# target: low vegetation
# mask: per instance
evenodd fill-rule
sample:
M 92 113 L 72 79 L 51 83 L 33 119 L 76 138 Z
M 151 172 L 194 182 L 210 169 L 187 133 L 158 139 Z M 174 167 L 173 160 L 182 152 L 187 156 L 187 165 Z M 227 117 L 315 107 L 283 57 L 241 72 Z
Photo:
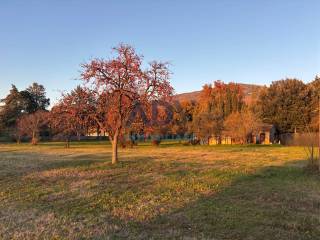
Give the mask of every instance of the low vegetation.
M 121 150 L 121 161 L 116 165 L 111 164 L 112 149 L 103 142 L 82 142 L 65 149 L 61 143 L 40 144 L 36 146 L 7 144 L 0 145 L 0 239 L 107 239 L 151 239 L 171 238 L 238 239 L 320 239 L 320 175 L 307 171 L 304 150 L 298 147 L 264 146 L 187 146 L 173 142 L 163 142 L 158 148 L 148 143 Z

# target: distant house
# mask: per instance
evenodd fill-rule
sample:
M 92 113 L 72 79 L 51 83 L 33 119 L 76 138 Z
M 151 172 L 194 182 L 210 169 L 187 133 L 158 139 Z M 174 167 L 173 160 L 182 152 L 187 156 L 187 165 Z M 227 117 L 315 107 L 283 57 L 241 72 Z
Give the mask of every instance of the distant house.
M 271 144 L 275 142 L 276 133 L 276 129 L 274 125 L 268 124 L 261 124 L 258 129 L 258 130 L 254 136 L 253 134 L 253 141 L 251 142 L 258 144 Z
M 225 133 L 223 133 L 223 136 L 214 136 L 210 137 L 208 142 L 210 146 L 211 145 L 226 144 L 235 144 L 235 143 L 234 139 L 227 134 Z
M 93 128 L 88 128 L 86 133 L 85 136 L 86 137 L 93 138 L 108 137 L 108 134 L 105 132 L 99 129 L 101 128 L 98 127 L 91 127 Z
M 247 138 L 247 142 L 245 143 L 260 144 L 271 144 L 275 142 L 276 133 L 276 129 L 274 125 L 262 123 L 258 128 L 255 132 L 255 133 L 250 134 Z M 222 136 L 214 136 L 210 137 L 208 143 L 210 144 L 208 145 L 227 144 L 239 144 L 244 143 L 239 140 L 232 137 L 232 133 L 228 132 L 224 132 L 223 131 Z

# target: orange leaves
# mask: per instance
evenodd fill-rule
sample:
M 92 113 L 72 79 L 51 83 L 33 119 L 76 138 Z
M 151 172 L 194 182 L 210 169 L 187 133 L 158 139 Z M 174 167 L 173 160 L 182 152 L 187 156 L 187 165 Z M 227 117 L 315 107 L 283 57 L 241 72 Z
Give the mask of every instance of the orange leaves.
M 48 117 L 49 113 L 43 110 L 39 110 L 35 112 L 30 114 L 26 114 L 19 118 L 17 122 L 17 137 L 19 138 L 25 135 L 31 138 L 32 138 L 32 143 L 36 145 L 36 139 L 37 139 L 41 128 L 48 123 Z
M 86 131 L 91 124 L 92 121 L 90 117 L 91 112 L 94 110 L 94 101 L 92 95 L 90 91 L 79 86 L 77 88 L 71 91 L 71 93 L 63 95 L 58 105 L 54 106 L 51 112 L 51 116 L 50 120 L 52 128 L 58 133 L 68 136 L 74 134 L 78 135 L 85 134 Z
M 235 112 L 229 115 L 227 118 L 224 123 L 224 127 L 229 136 L 233 137 L 236 140 L 240 140 L 245 143 L 248 137 L 248 135 L 251 135 L 255 133 L 260 125 L 261 125 L 261 121 L 250 111 L 249 110 L 245 110 L 240 112 Z
M 142 56 L 138 55 L 133 47 L 125 44 L 121 44 L 117 47 L 113 48 L 114 56 L 110 59 L 95 59 L 88 63 L 82 65 L 83 71 L 80 76 L 84 82 L 91 84 L 91 88 L 95 102 L 95 111 L 93 113 L 98 125 L 112 135 L 114 132 L 123 130 L 132 110 L 138 102 L 146 106 L 150 105 L 152 100 L 161 100 L 166 99 L 173 94 L 173 89 L 169 83 L 170 74 L 168 67 L 168 63 L 154 61 L 150 63 L 147 70 L 142 70 Z

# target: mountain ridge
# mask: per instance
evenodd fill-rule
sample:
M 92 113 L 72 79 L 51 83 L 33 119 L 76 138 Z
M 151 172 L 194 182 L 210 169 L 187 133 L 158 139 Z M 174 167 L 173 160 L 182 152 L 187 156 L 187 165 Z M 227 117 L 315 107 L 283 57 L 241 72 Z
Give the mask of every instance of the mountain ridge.
M 265 87 L 264 85 L 250 84 L 240 83 L 236 83 L 239 84 L 241 86 L 244 93 L 245 99 L 243 100 L 247 103 L 250 103 L 252 100 L 252 96 L 259 93 L 260 90 Z M 187 92 L 174 95 L 174 99 L 181 102 L 186 101 L 198 101 L 201 93 L 201 90 L 196 90 L 198 91 Z

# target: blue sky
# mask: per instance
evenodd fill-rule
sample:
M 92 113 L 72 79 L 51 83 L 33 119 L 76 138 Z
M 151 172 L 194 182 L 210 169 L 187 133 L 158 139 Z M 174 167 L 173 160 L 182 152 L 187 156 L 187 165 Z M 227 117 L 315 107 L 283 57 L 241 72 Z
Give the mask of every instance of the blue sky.
M 47 88 L 48 95 L 54 102 L 62 90 L 70 90 L 81 82 L 75 80 L 79 75 L 79 64 L 96 57 L 109 57 L 111 48 L 121 42 L 132 44 L 148 61 L 155 59 L 171 61 L 172 83 L 177 93 L 202 89 L 202 85 L 220 79 L 226 82 L 232 81 L 245 83 L 266 84 L 287 77 L 296 77 L 307 82 L 313 79 L 315 75 L 320 73 L 320 0 L 246 0 L 176 1 L 172 0 L 154 1 L 125 1 L 43 0 L 35 1 L 1 0 L 0 8 L 0 98 L 5 97 L 12 83 L 22 90 L 34 81 L 41 83 Z

